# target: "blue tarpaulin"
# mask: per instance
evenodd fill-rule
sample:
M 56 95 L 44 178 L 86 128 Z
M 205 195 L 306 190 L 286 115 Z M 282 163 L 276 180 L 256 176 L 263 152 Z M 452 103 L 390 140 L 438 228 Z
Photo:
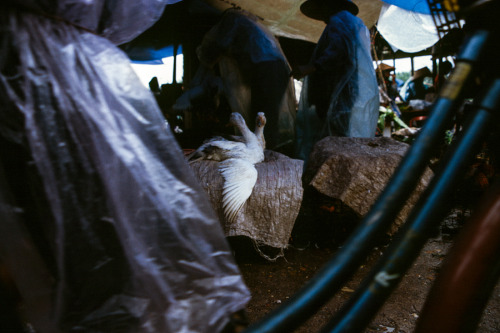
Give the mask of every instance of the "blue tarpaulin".
M 430 9 L 428 4 L 426 0 L 383 0 L 385 3 L 397 6 L 406 10 L 413 11 L 423 14 L 430 14 Z
M 170 45 L 157 49 L 150 47 L 134 47 L 130 49 L 125 51 L 133 63 L 142 64 L 163 64 L 162 59 L 182 54 L 182 46 L 179 46 L 175 51 L 173 45 Z

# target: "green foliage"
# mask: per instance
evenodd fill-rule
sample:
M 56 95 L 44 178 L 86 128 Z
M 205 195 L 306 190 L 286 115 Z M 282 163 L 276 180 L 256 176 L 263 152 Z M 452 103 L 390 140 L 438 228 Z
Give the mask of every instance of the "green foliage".
M 391 109 L 390 107 L 385 107 L 381 106 L 379 107 L 379 111 L 378 128 L 380 133 L 383 133 L 386 123 L 390 121 L 394 121 L 395 129 L 406 128 L 408 127 Z
M 396 72 L 396 78 L 401 80 L 405 82 L 411 77 L 411 73 L 409 72 Z
M 447 145 L 449 145 L 451 144 L 453 140 L 455 135 L 455 131 L 453 130 L 447 130 L 445 133 L 444 143 Z

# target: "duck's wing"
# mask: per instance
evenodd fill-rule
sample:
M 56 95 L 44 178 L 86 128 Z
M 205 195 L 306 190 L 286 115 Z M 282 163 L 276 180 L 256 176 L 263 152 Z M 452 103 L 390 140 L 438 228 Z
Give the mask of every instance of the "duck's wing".
M 229 222 L 234 222 L 237 214 L 250 196 L 256 183 L 257 179 L 258 173 L 253 164 L 245 160 L 232 158 L 224 161 L 220 163 L 219 170 L 224 179 L 223 192 L 223 205 L 224 213 Z
M 188 159 L 189 163 L 191 163 L 203 159 L 207 160 L 222 161 L 229 158 L 238 157 L 244 153 L 246 149 L 246 147 L 244 143 L 226 140 L 215 140 L 206 142 L 199 147 L 196 151 L 188 155 Z

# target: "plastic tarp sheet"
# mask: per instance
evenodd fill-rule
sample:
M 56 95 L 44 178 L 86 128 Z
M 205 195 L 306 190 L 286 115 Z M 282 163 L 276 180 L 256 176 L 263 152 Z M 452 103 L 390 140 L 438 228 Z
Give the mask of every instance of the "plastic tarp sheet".
M 230 314 L 244 308 L 250 297 L 208 198 L 197 182 L 159 109 L 151 92 L 144 88 L 130 66 L 130 60 L 113 44 L 129 40 L 148 27 L 169 2 L 148 0 L 98 1 L 78 0 L 40 1 L 17 1 L 15 6 L 1 5 L 0 18 L 0 98 L 2 107 L 0 113 L 0 264 L 8 270 L 20 293 L 26 318 L 37 332 L 217 332 L 228 322 Z
M 118 45 L 129 41 L 136 37 L 153 25 L 162 15 L 164 9 L 167 4 L 174 4 L 182 0 L 159 0 L 155 1 L 151 0 L 123 1 L 101 0 L 6 0 L 1 3 L 8 5 L 12 5 L 27 10 L 49 16 L 57 20 L 63 20 L 77 26 L 95 33 L 105 38 Z
M 403 9 L 406 8 L 418 8 L 406 6 L 400 7 L 395 5 L 383 4 L 377 25 L 377 29 L 388 43 L 392 46 L 395 51 L 399 49 L 405 52 L 412 53 L 418 52 L 434 45 L 439 39 L 437 31 L 432 17 L 430 13 L 426 14 L 422 14 L 417 11 Z

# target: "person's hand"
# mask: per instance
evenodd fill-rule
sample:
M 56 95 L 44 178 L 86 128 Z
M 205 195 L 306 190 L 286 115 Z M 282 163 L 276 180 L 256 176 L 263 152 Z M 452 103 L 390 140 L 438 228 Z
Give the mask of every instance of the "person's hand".
M 193 102 L 201 97 L 205 94 L 206 94 L 205 86 L 201 85 L 199 85 L 189 89 L 180 96 L 175 102 L 175 104 L 171 107 L 175 110 L 178 111 L 182 111 L 191 109 L 193 106 Z
M 177 99 L 172 107 L 174 109 L 172 110 L 181 111 L 188 110 L 192 108 L 191 98 L 189 89 Z

